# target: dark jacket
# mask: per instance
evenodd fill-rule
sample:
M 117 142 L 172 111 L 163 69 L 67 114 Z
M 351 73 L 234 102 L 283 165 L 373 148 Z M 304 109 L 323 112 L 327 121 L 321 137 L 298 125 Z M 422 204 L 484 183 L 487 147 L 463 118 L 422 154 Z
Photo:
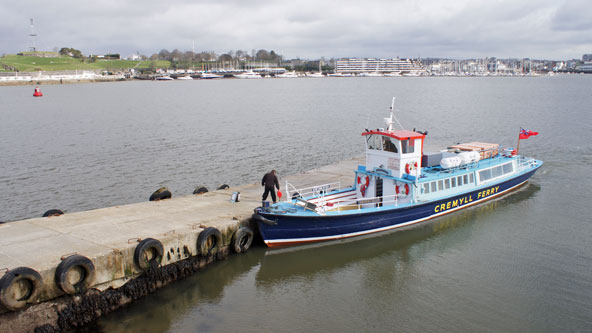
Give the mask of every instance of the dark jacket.
M 271 172 L 268 173 L 263 176 L 262 180 L 261 185 L 271 189 L 275 186 L 279 191 L 280 188 L 278 178 L 277 179 L 276 175 Z

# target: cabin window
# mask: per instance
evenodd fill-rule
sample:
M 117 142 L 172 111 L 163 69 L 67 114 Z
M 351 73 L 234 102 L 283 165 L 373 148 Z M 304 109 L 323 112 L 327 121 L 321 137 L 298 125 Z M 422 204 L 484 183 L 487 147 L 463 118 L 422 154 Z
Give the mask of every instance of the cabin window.
M 469 177 L 469 183 L 473 184 L 474 182 L 474 178 L 473 173 L 471 173 L 467 176 Z
M 463 182 L 465 185 L 469 183 L 468 179 L 468 175 L 463 175 Z
M 463 181 L 462 176 L 458 176 L 457 179 L 458 186 L 462 186 L 463 185 Z
M 434 180 L 434 182 L 431 182 L 431 192 L 436 192 L 437 190 L 437 184 Z
M 405 154 L 413 153 L 414 151 L 414 139 L 410 140 L 402 140 L 401 143 L 402 153 Z
M 382 150 L 382 145 L 381 140 L 379 135 L 368 135 L 367 138 L 367 145 L 368 149 Z
M 492 178 L 492 173 L 491 169 L 485 169 L 487 170 L 483 170 L 479 171 L 479 179 L 482 183 L 484 181 Z
M 503 173 L 505 174 L 513 172 L 513 164 L 511 163 L 507 163 L 502 166 L 503 168 Z
M 454 178 L 451 178 L 452 187 L 454 187 L 452 188 L 456 187 L 456 177 L 452 177 Z
M 397 144 L 397 140 L 389 137 L 387 136 L 382 136 L 383 146 L 384 151 L 392 152 L 394 153 L 398 153 Z
M 444 180 L 445 188 L 446 189 L 450 189 L 450 179 L 448 178 Z
M 444 189 L 443 184 L 443 180 L 439 180 L 438 183 L 438 188 L 439 190 L 443 190 Z
M 430 191 L 429 183 L 425 183 L 424 185 L 423 183 L 423 190 L 425 191 L 422 191 L 426 194 L 431 192 Z
M 492 177 L 494 178 L 498 177 L 502 175 L 502 166 L 497 166 L 493 168 L 492 169 Z

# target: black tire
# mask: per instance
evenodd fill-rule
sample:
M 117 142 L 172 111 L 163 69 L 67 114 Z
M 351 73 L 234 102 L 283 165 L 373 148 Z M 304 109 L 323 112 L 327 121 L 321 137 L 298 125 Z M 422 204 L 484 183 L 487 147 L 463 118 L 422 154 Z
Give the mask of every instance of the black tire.
M 139 243 L 136 248 L 134 252 L 134 263 L 139 270 L 145 271 L 152 267 L 158 267 L 162 261 L 163 257 L 164 250 L 163 246 L 161 242 L 155 239 L 151 238 L 146 238 Z
M 162 187 L 157 190 L 150 196 L 149 201 L 157 201 L 166 199 L 170 199 L 172 196 L 171 192 L 166 187 Z
M 47 211 L 41 216 L 44 217 L 57 216 L 65 214 L 64 213 L 64 212 L 58 209 L 51 209 Z
M 63 259 L 61 263 L 58 266 L 55 273 L 55 281 L 58 287 L 66 294 L 72 295 L 85 292 L 89 286 L 90 286 L 94 283 L 96 274 L 94 265 L 91 260 L 86 257 L 76 254 Z
M 234 234 L 232 240 L 232 247 L 235 253 L 239 254 L 247 252 L 253 242 L 254 234 L 252 230 L 248 227 L 244 226 L 238 229 Z
M 230 188 L 230 186 L 226 184 L 222 184 L 218 186 L 217 190 L 225 190 Z
M 293 200 L 297 198 L 301 197 L 300 193 L 296 191 L 292 194 L 292 198 L 291 196 L 292 200 Z
M 222 243 L 222 236 L 219 230 L 212 227 L 208 227 L 201 232 L 198 237 L 197 242 L 197 249 L 199 254 L 203 256 L 209 256 L 217 253 L 221 249 Z
M 18 267 L 7 272 L 0 280 L 0 303 L 5 308 L 12 311 L 20 309 L 26 306 L 27 302 L 34 300 L 42 285 L 42 280 L 40 274 L 36 271 L 27 267 Z
M 199 186 L 194 189 L 193 194 L 200 194 L 207 193 L 208 191 L 208 189 L 204 186 Z

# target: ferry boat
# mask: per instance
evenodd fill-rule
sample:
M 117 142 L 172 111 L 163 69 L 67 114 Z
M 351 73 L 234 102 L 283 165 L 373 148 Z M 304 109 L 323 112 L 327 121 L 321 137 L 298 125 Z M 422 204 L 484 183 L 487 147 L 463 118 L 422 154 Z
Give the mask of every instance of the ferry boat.
M 287 182 L 285 187 L 286 200 L 269 206 L 265 203 L 254 210 L 253 219 L 257 222 L 261 236 L 268 247 L 275 247 L 354 237 L 409 226 L 495 198 L 521 186 L 543 165 L 542 161 L 518 155 L 514 148 L 501 149 L 498 144 L 475 142 L 455 145 L 437 153 L 424 153 L 424 142 L 427 132 L 394 129 L 394 97 L 390 117 L 385 119 L 386 127 L 373 130 L 365 130 L 362 134 L 366 143 L 366 164 L 358 166 L 354 173 L 353 186 L 342 188 L 339 183 L 323 184 L 299 190 Z M 520 138 L 524 138 L 521 130 Z

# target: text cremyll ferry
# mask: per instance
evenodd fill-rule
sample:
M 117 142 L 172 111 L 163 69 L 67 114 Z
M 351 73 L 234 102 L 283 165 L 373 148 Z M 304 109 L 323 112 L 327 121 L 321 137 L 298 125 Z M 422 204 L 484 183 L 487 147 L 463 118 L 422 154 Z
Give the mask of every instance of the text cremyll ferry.
M 437 153 L 423 153 L 425 132 L 393 129 L 394 118 L 394 97 L 389 118 L 385 118 L 386 129 L 366 130 L 361 134 L 366 140 L 366 165 L 359 165 L 355 173 L 354 183 L 351 187 L 341 188 L 339 183 L 324 184 L 299 190 L 287 182 L 285 190 L 287 200 L 265 207 L 256 208 L 253 217 L 257 222 L 261 236 L 267 246 L 273 247 L 353 237 L 411 225 L 468 207 L 504 194 L 524 184 L 542 165 L 542 161 L 518 155 L 514 148 L 501 149 L 498 144 L 475 142 L 456 145 Z M 519 140 L 539 133 L 520 129 Z

